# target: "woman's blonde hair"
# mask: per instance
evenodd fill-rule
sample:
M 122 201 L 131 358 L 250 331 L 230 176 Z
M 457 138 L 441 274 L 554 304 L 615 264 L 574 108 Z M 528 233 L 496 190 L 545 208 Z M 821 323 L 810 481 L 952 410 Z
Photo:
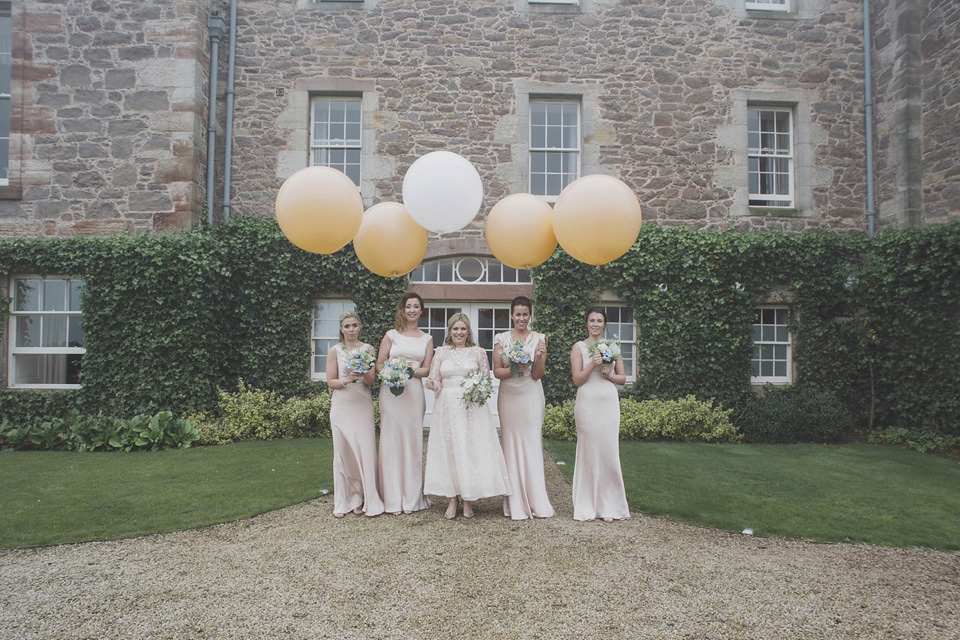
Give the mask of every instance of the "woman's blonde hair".
M 447 326 L 447 335 L 444 341 L 444 345 L 453 346 L 451 331 L 454 324 L 458 322 L 463 322 L 466 326 L 468 331 L 465 343 L 465 347 L 470 347 L 475 346 L 472 335 L 471 325 L 468 316 L 462 313 L 455 313 L 448 319 Z
M 401 332 L 406 329 L 406 319 L 404 313 L 406 303 L 411 299 L 415 299 L 419 302 L 421 309 L 421 314 L 424 310 L 424 304 L 420 295 L 416 293 L 408 293 L 400 300 L 395 314 L 394 327 L 395 330 Z
M 355 311 L 349 310 L 340 314 L 338 322 L 338 333 L 340 342 L 343 343 L 345 340 L 344 334 L 340 328 L 345 320 L 349 318 L 355 318 L 358 322 L 362 329 L 362 323 L 358 315 Z

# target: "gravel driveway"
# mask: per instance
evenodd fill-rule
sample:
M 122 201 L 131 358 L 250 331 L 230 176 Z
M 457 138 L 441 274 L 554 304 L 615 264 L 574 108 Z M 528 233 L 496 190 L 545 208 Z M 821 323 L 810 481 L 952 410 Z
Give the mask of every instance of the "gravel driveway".
M 474 520 L 444 521 L 442 499 L 430 510 L 408 516 L 348 517 L 335 521 L 329 496 L 235 523 L 142 538 L 0 552 L 0 639 L 318 638 L 710 638 L 714 639 L 847 638 L 960 639 L 960 553 L 817 543 L 750 537 L 680 524 L 634 512 L 632 520 L 608 524 L 573 522 L 569 486 L 555 467 L 548 469 L 548 487 L 559 515 L 553 519 L 513 522 L 502 517 L 497 500 L 480 500 Z

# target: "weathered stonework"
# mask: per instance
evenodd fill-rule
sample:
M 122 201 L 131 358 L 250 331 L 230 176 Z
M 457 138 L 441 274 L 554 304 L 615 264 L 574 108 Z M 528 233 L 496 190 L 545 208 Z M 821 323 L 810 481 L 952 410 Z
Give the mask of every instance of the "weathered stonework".
M 855 232 L 866 230 L 864 93 L 861 2 L 857 0 L 791 0 L 792 12 L 749 11 L 741 0 L 581 0 L 580 6 L 531 4 L 524 0 L 366 0 L 362 2 L 261 0 L 238 3 L 231 207 L 233 214 L 272 215 L 276 191 L 286 177 L 309 162 L 310 97 L 323 94 L 361 96 L 363 115 L 362 193 L 365 204 L 401 199 L 402 177 L 415 159 L 440 148 L 463 154 L 478 168 L 486 188 L 482 215 L 507 194 L 528 191 L 528 106 L 531 98 L 568 96 L 581 101 L 581 174 L 604 173 L 620 177 L 638 194 L 646 221 L 699 228 L 797 231 L 823 227 Z M 14 58 L 9 187 L 0 187 L 0 235 L 105 233 L 189 227 L 204 218 L 209 52 L 207 17 L 214 9 L 227 16 L 228 0 L 158 0 L 148 5 L 128 1 L 72 0 L 56 3 L 28 0 L 13 4 Z M 960 6 L 948 0 L 874 0 L 877 200 L 881 226 L 903 226 L 956 220 L 960 209 L 959 136 L 956 125 L 960 100 Z M 792 107 L 795 117 L 796 206 L 788 212 L 748 206 L 745 118 L 748 103 Z M 220 44 L 215 219 L 220 219 L 228 39 Z M 482 217 L 450 238 L 480 236 Z

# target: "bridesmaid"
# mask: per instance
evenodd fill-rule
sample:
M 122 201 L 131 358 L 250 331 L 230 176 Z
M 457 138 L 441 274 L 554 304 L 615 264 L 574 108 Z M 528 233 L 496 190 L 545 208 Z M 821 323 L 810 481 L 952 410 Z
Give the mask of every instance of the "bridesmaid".
M 513 493 L 503 498 L 503 514 L 515 520 L 537 517 L 542 518 L 555 516 L 555 512 L 546 492 L 542 443 L 542 428 L 545 406 L 542 378 L 546 359 L 546 336 L 529 329 L 533 304 L 527 297 L 519 296 L 511 302 L 511 316 L 514 328 L 495 337 L 494 376 L 499 379 L 498 408 L 507 470 L 513 486 Z M 519 365 L 521 376 L 513 374 L 506 356 L 501 354 L 516 340 L 521 340 L 525 352 L 533 358 L 532 363 Z
M 619 400 L 616 385 L 623 385 L 626 380 L 622 359 L 618 357 L 613 365 L 603 363 L 599 354 L 590 354 L 589 347 L 601 338 L 606 324 L 606 316 L 602 309 L 594 307 L 587 312 L 586 321 L 589 338 L 574 345 L 570 357 L 573 381 L 578 388 L 574 412 L 577 434 L 577 448 L 572 491 L 575 520 L 591 521 L 599 517 L 606 522 L 630 517 L 622 476 L 619 455 L 619 433 L 620 419 Z
M 326 375 L 328 387 L 332 389 L 330 416 L 334 453 L 333 471 L 334 477 L 334 516 L 341 519 L 348 510 L 358 515 L 376 516 L 384 512 L 384 507 L 376 486 L 376 454 L 374 413 L 370 390 L 375 378 L 374 367 L 362 374 L 351 371 L 347 366 L 350 352 L 362 349 L 368 349 L 372 359 L 373 347 L 358 340 L 361 325 L 358 315 L 352 311 L 345 311 L 339 318 L 339 343 L 331 347 L 327 355 Z
M 472 518 L 474 514 L 472 502 L 479 499 L 510 494 L 510 483 L 499 440 L 488 406 L 464 405 L 461 384 L 466 376 L 477 370 L 485 376 L 489 376 L 489 366 L 485 351 L 473 343 L 468 317 L 460 312 L 451 316 L 448 322 L 448 334 L 443 345 L 436 350 L 430 374 L 424 383 L 428 388 L 437 392 L 428 444 L 424 489 L 428 494 L 449 497 L 449 503 L 444 515 L 446 519 L 453 519 L 457 513 L 458 498 L 462 500 L 462 510 L 464 518 Z
M 432 337 L 418 328 L 417 324 L 423 309 L 422 297 L 415 293 L 408 293 L 399 301 L 393 329 L 387 332 L 381 342 L 377 359 L 378 372 L 387 359 L 403 356 L 413 364 L 414 377 L 408 380 L 401 395 L 395 397 L 385 385 L 380 386 L 379 405 L 381 419 L 379 469 L 379 486 L 385 510 L 396 515 L 407 514 L 430 507 L 430 503 L 423 493 L 423 422 L 425 411 L 425 398 L 421 379 L 428 375 L 433 354 Z

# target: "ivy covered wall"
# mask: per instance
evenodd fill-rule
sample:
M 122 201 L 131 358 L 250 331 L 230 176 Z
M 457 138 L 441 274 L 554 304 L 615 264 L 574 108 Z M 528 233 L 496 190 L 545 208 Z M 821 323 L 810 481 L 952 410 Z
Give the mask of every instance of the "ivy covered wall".
M 885 232 L 874 238 L 825 232 L 794 234 L 703 231 L 645 224 L 634 247 L 621 259 L 599 268 L 577 263 L 561 250 L 535 270 L 535 328 L 548 334 L 550 348 L 545 381 L 548 403 L 574 397 L 568 356 L 571 345 L 584 337 L 583 314 L 608 289 L 633 309 L 637 326 L 637 381 L 627 392 L 639 398 L 675 399 L 691 394 L 739 411 L 753 392 L 750 384 L 751 334 L 756 306 L 773 302 L 790 303 L 794 362 L 800 384 L 816 384 L 835 394 L 855 411 L 861 425 L 892 426 L 923 427 L 960 435 L 960 222 L 924 228 Z M 82 299 L 86 348 L 82 369 L 83 389 L 66 393 L 13 390 L 0 391 L 0 407 L 13 402 L 56 408 L 67 406 L 125 416 L 167 409 L 177 412 L 213 406 L 217 388 L 234 389 L 239 377 L 252 386 L 295 396 L 309 389 L 311 309 L 315 298 L 344 296 L 355 300 L 364 323 L 363 338 L 375 344 L 392 323 L 395 303 L 406 289 L 406 280 L 375 277 L 359 264 L 350 246 L 329 257 L 309 254 L 292 247 L 270 218 L 240 218 L 220 227 L 181 234 L 0 240 L 0 274 L 78 275 L 86 281 Z

